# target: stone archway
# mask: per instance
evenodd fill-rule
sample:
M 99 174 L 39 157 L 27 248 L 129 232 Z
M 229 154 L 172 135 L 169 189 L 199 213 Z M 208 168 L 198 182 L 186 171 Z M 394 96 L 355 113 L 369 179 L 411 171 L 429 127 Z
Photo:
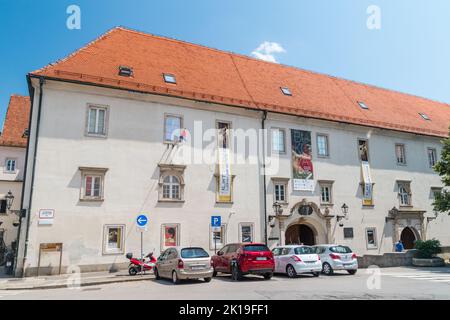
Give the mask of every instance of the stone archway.
M 405 227 L 402 231 L 400 236 L 401 242 L 402 240 L 403 245 L 406 250 L 413 249 L 415 244 L 416 240 L 418 240 L 418 232 L 411 227 Z
M 316 245 L 316 233 L 311 227 L 306 224 L 294 224 L 289 226 L 286 230 L 285 235 L 285 245 L 293 244 Z

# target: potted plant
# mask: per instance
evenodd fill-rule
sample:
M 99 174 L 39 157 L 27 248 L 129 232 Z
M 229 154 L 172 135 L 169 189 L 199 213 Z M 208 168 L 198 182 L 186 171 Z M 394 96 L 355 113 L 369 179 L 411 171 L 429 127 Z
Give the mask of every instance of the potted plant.
M 435 256 L 441 252 L 441 246 L 440 241 L 435 239 L 423 241 L 424 240 L 417 240 L 415 244 L 415 248 L 418 251 L 416 252 L 412 262 L 414 266 L 429 267 L 433 267 L 444 266 L 445 264 L 444 260 L 441 258 Z

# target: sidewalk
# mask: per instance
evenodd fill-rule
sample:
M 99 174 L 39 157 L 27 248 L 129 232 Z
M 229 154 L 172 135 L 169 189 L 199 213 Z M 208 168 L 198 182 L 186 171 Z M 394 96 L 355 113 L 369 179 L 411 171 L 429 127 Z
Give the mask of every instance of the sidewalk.
M 26 290 L 43 289 L 66 288 L 80 286 L 88 286 L 104 284 L 126 282 L 150 280 L 154 278 L 153 273 L 152 272 L 148 272 L 143 275 L 130 276 L 127 270 L 114 273 L 104 272 L 81 273 L 79 276 L 75 274 L 69 274 L 50 276 L 31 277 L 23 278 L 0 278 L 0 290 Z

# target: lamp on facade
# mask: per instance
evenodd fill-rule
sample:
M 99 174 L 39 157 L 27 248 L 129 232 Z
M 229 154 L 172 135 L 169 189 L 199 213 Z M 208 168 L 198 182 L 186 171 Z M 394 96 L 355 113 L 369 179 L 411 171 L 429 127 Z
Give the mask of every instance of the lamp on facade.
M 339 226 L 343 227 L 341 226 L 345 225 L 340 221 L 344 218 L 347 218 L 348 211 L 348 207 L 345 203 L 341 206 L 342 214 L 344 215 L 339 216 L 338 214 L 336 217 L 338 223 L 339 221 Z
M 14 196 L 11 191 L 10 189 L 7 194 L 5 196 L 7 207 L 8 210 L 10 210 L 12 206 L 14 200 Z
M 275 226 L 274 219 L 282 215 L 283 211 L 282 205 L 280 203 L 276 202 L 275 202 L 272 207 L 273 207 L 273 212 L 274 210 L 275 215 L 269 215 L 268 217 L 271 228 Z

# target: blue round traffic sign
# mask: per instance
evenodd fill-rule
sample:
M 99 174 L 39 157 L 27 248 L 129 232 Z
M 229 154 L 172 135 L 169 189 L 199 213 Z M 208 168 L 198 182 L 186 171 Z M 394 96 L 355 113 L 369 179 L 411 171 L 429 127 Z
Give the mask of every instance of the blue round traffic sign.
M 138 226 L 143 227 L 148 223 L 148 218 L 144 215 L 139 215 L 136 220 L 136 221 L 138 225 Z

